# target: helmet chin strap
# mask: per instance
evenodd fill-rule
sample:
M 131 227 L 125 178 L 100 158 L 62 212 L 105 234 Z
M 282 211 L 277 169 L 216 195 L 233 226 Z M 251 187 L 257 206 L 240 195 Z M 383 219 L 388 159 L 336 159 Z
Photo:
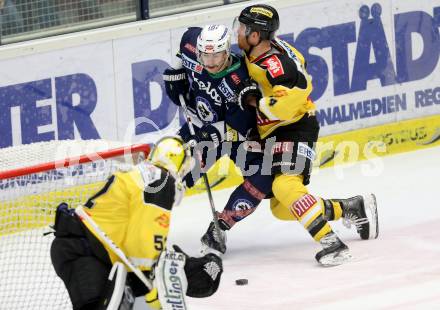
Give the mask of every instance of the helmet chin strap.
M 232 56 L 228 55 L 223 63 L 220 68 L 219 72 L 230 66 L 230 65 L 232 61 L 231 57 Z

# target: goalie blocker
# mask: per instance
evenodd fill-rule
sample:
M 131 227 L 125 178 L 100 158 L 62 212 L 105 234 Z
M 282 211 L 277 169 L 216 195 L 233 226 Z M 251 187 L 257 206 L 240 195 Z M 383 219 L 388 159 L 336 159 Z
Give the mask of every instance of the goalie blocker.
M 211 253 L 201 257 L 191 257 L 187 255 L 178 247 L 174 245 L 174 250 L 164 250 L 159 257 L 153 272 L 143 272 L 148 278 L 154 278 L 154 287 L 150 292 L 141 281 L 131 272 L 127 272 L 125 266 L 118 262 L 112 265 L 107 253 L 101 243 L 84 225 L 75 213 L 65 204 L 61 204 L 57 209 L 55 224 L 55 239 L 51 248 L 51 256 L 55 271 L 65 284 L 69 294 L 74 310 L 125 310 L 132 309 L 135 297 L 146 295 L 146 300 L 151 308 L 169 310 L 178 302 L 185 304 L 184 295 L 192 297 L 208 297 L 215 293 L 218 288 L 223 269 L 221 258 Z

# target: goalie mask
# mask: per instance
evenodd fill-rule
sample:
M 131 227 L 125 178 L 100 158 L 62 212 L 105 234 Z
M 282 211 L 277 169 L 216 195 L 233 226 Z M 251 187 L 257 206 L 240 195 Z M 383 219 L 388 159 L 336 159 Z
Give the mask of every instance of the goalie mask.
M 223 25 L 205 25 L 197 39 L 197 54 L 198 60 L 205 68 L 210 73 L 216 74 L 226 68 L 229 57 L 231 46 L 231 34 L 227 27 Z
M 184 141 L 180 137 L 174 136 L 169 136 L 161 139 L 157 142 L 151 151 L 147 159 L 150 162 L 155 165 L 163 168 L 169 171 L 173 174 L 181 178 L 182 178 L 190 171 L 191 167 L 191 156 L 189 150 L 185 148 Z

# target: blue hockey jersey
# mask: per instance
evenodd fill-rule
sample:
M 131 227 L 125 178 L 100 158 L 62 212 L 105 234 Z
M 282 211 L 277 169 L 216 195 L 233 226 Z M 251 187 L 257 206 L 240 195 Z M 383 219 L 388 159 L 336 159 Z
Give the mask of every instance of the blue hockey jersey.
M 180 44 L 180 50 L 178 54 L 182 61 L 182 64 L 185 69 L 190 85 L 190 90 L 188 108 L 192 113 L 197 115 L 198 119 L 204 124 L 210 124 L 224 121 L 226 133 L 231 128 L 239 133 L 241 137 L 237 140 L 243 140 L 248 134 L 252 128 L 256 128 L 256 113 L 254 109 L 242 111 L 236 103 L 240 83 L 249 77 L 246 66 L 242 57 L 231 53 L 232 61 L 231 66 L 220 72 L 215 74 L 210 74 L 197 60 L 197 39 L 202 29 L 198 27 L 190 27 L 183 35 Z M 231 140 L 227 138 L 224 140 Z

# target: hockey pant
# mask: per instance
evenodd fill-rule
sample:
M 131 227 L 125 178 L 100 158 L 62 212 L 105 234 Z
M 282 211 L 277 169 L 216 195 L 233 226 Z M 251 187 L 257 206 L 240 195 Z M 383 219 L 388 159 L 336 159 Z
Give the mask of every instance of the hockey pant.
M 276 218 L 289 221 L 298 220 L 307 230 L 314 239 L 318 241 L 324 236 L 332 230 L 327 220 L 336 220 L 342 217 L 342 209 L 340 203 L 329 200 L 324 200 L 316 196 L 309 194 L 307 189 L 303 182 L 303 175 L 290 175 L 280 174 L 275 176 L 272 188 L 274 196 L 271 200 L 270 205 L 272 213 Z

